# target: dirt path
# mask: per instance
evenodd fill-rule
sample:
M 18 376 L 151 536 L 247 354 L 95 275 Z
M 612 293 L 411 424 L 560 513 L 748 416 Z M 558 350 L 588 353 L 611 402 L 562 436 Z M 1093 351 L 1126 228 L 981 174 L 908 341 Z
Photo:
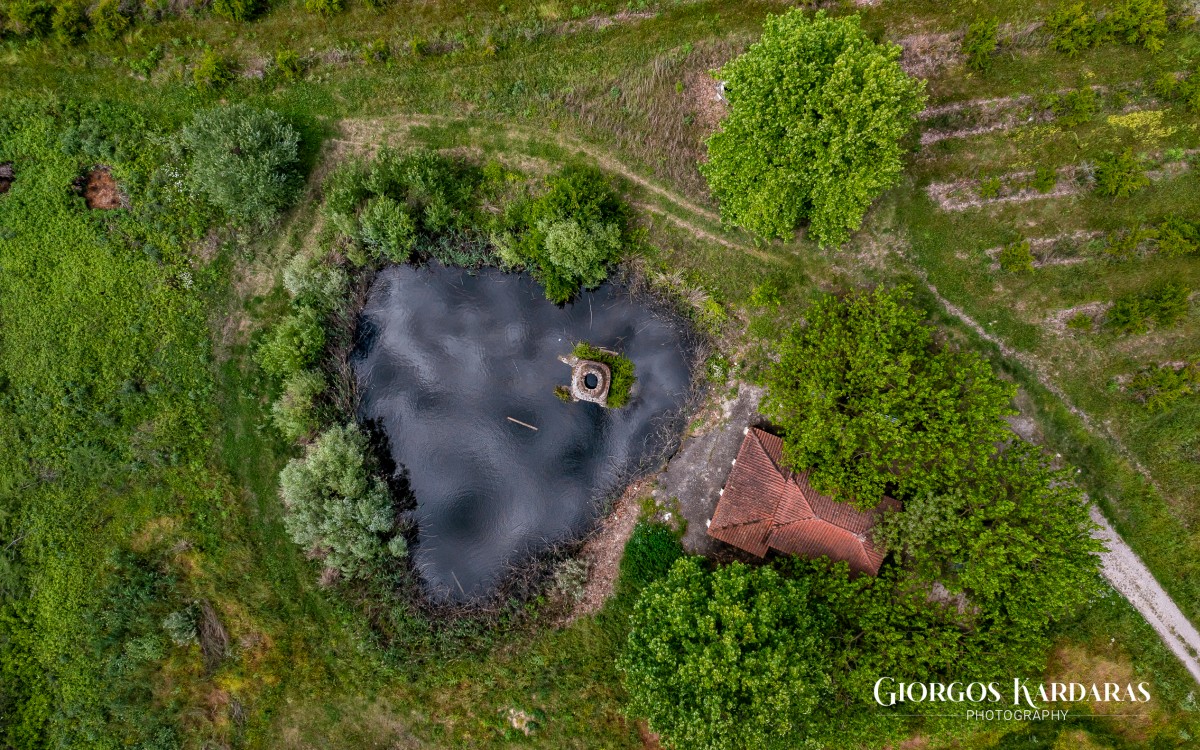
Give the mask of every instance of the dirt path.
M 1100 554 L 1103 575 L 1137 610 L 1155 630 L 1167 646 L 1180 660 L 1196 681 L 1200 684 L 1200 633 L 1184 615 L 1133 550 L 1123 541 L 1096 507 L 1091 507 L 1091 518 L 1100 527 L 1094 536 L 1104 542 L 1109 551 Z

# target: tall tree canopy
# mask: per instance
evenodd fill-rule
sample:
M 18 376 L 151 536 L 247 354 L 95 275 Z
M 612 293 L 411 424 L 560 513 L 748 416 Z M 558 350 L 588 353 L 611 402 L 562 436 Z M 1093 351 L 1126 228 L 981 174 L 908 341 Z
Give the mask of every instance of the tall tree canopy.
M 767 18 L 761 40 L 715 73 L 724 83 L 731 113 L 707 142 L 709 161 L 701 167 L 725 219 L 761 235 L 787 237 L 806 219 L 811 222 L 810 233 L 821 245 L 838 245 L 857 229 L 871 201 L 898 180 L 902 170 L 900 140 L 910 129 L 924 104 L 924 83 L 910 78 L 898 65 L 899 46 L 873 43 L 860 26 L 858 15 L 830 19 L 822 11 L 811 18 L 799 9 Z
M 648 718 L 652 729 L 668 736 L 675 746 L 707 750 L 794 748 L 808 718 L 830 692 L 828 633 L 833 617 L 812 597 L 808 580 L 784 577 L 771 567 L 752 568 L 736 562 L 709 573 L 696 557 L 682 557 L 675 562 L 666 578 L 653 583 L 641 596 L 631 617 L 631 632 L 619 665 L 629 690 L 632 711 Z
M 764 412 L 785 430 L 784 461 L 798 469 L 811 469 L 815 487 L 866 508 L 875 505 L 889 487 L 904 499 L 929 491 L 938 492 L 969 477 L 1010 434 L 1002 417 L 1011 413 L 1012 387 L 998 380 L 979 356 L 937 344 L 922 312 L 911 305 L 911 291 L 903 288 L 822 297 L 805 312 L 805 322 L 786 334 L 780 346 L 780 358 L 768 374 Z

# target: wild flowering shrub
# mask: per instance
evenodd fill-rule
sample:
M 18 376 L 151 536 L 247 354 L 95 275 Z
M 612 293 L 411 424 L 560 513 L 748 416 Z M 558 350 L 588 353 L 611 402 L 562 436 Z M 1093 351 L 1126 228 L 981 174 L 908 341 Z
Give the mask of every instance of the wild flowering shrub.
M 401 203 L 386 195 L 377 195 L 367 201 L 359 217 L 360 229 L 359 235 L 364 245 L 371 250 L 375 257 L 395 263 L 403 263 L 408 259 L 416 240 L 416 223 Z
M 1119 153 L 1109 152 L 1097 159 L 1095 170 L 1095 190 L 1099 195 L 1109 197 L 1127 197 L 1148 185 L 1150 181 L 1143 170 L 1140 162 L 1130 147 Z
M 999 257 L 999 262 L 1002 270 L 1011 273 L 1029 272 L 1033 270 L 1034 257 L 1031 251 L 1029 240 L 1021 240 L 1005 246 L 1001 251 Z
M 1173 257 L 1197 254 L 1200 250 L 1200 222 L 1189 222 L 1177 216 L 1169 216 L 1157 228 L 1159 251 L 1166 256 Z
M 1058 176 L 1056 168 L 1047 166 L 1037 167 L 1037 169 L 1031 184 L 1039 193 L 1048 193 L 1054 190 L 1057 184 Z
M 984 199 L 992 199 L 998 197 L 1003 183 L 999 177 L 990 177 L 982 180 L 979 185 L 978 190 L 979 196 Z
M 1163 329 L 1174 325 L 1188 312 L 1188 300 L 1191 289 L 1174 282 L 1165 282 L 1149 290 L 1129 293 L 1117 298 L 1107 314 L 1105 322 L 1107 327 L 1121 334 L 1141 334 L 1148 331 L 1151 321 Z
M 274 63 L 274 68 L 276 72 L 286 80 L 295 80 L 300 78 L 303 72 L 303 64 L 299 55 L 296 51 L 285 47 L 281 47 L 275 52 Z
M 967 66 L 973 70 L 981 72 L 986 72 L 992 68 L 993 56 L 998 44 L 998 34 L 999 22 L 998 18 L 993 17 L 976 21 L 969 26 L 962 44 L 962 51 L 967 59 Z
M 349 276 L 342 267 L 322 260 L 310 254 L 301 252 L 294 255 L 283 271 L 283 284 L 297 306 L 310 307 L 322 311 L 331 311 L 343 302 L 349 287 Z
M 1059 123 L 1066 127 L 1074 127 L 1089 122 L 1099 110 L 1099 100 L 1095 90 L 1089 86 L 1071 91 L 1057 99 L 1053 109 Z
M 215 14 L 226 19 L 237 22 L 247 21 L 254 17 L 259 9 L 256 0 L 212 0 L 212 9 Z

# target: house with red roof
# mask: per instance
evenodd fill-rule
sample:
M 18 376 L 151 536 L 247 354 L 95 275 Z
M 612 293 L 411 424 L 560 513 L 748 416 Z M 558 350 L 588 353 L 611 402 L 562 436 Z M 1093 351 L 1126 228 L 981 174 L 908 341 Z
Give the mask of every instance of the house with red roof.
M 899 509 L 900 503 L 887 496 L 874 509 L 864 512 L 816 491 L 809 484 L 807 471 L 797 473 L 784 467 L 781 461 L 783 444 L 781 438 L 757 428 L 749 428 L 707 529 L 710 536 L 762 558 L 769 550 L 812 558 L 827 557 L 835 561 L 846 561 L 853 572 L 876 575 L 887 552 L 875 546 L 871 532 L 880 514 L 890 509 Z

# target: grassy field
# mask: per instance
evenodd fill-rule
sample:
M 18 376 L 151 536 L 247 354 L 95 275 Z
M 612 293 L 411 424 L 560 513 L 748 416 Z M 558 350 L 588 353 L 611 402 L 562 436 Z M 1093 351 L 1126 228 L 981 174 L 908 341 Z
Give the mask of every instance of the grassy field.
M 199 15 L 136 27 L 118 40 L 69 46 L 7 39 L 0 48 L 0 96 L 12 102 L 53 90 L 57 102 L 110 102 L 129 131 L 169 133 L 216 100 L 245 100 L 280 110 L 302 130 L 305 167 L 322 172 L 328 159 L 388 142 L 458 150 L 536 172 L 575 158 L 597 164 L 616 178 L 649 234 L 649 264 L 706 293 L 729 314 L 729 355 L 753 375 L 778 324 L 791 322 L 814 293 L 865 283 L 928 282 L 1025 360 L 1009 358 L 950 316 L 940 318 L 951 336 L 982 351 L 1021 386 L 1020 407 L 1036 424 L 1035 436 L 1082 470 L 1081 481 L 1189 615 L 1200 622 L 1200 400 L 1185 398 L 1163 412 L 1150 412 L 1122 389 L 1123 379 L 1143 365 L 1194 358 L 1200 318 L 1194 309 L 1175 327 L 1139 335 L 1075 331 L 1055 322 L 1061 312 L 1171 280 L 1200 286 L 1200 258 L 1141 253 L 1121 261 L 1103 255 L 1104 236 L 1171 214 L 1200 220 L 1200 186 L 1194 168 L 1164 176 L 1127 199 L 1074 194 L 946 211 L 928 196 L 928 186 L 1080 164 L 1124 145 L 1152 159 L 1181 162 L 1200 144 L 1199 116 L 1174 104 L 1138 99 L 1156 74 L 1197 68 L 1200 40 L 1194 31 L 1173 32 L 1160 54 L 1111 43 L 1070 58 L 1048 51 L 1035 35 L 1002 48 L 988 74 L 969 73 L 950 53 L 926 71 L 931 107 L 989 98 L 1044 95 L 1085 85 L 1142 87 L 1075 128 L 1021 118 L 996 131 L 914 146 L 906 182 L 879 201 L 848 248 L 823 252 L 804 240 L 767 243 L 722 227 L 695 164 L 721 112 L 708 71 L 744 49 L 777 2 L 666 2 L 644 5 L 462 2 L 359 6 L 329 18 L 310 15 L 293 1 L 244 26 Z M 143 216 L 95 217 L 64 189 L 84 167 L 104 159 L 59 148 L 66 117 L 46 100 L 13 111 L 3 147 L 22 168 L 12 191 L 0 199 L 0 320 L 5 394 L 35 394 L 3 400 L 0 491 L 12 500 L 0 525 L 20 555 L 5 554 L 4 595 L 33 602 L 19 617 L 42 624 L 43 639 L 20 648 L 34 660 L 11 667 L 35 682 L 42 665 L 55 664 L 54 710 L 68 713 L 75 743 L 113 731 L 112 743 L 148 741 L 165 727 L 178 727 L 184 747 L 492 747 L 615 748 L 644 746 L 638 724 L 622 714 L 623 695 L 613 665 L 624 631 L 622 602 L 562 630 L 534 618 L 495 636 L 422 633 L 419 649 L 380 648 L 359 605 L 315 584 L 318 571 L 284 534 L 275 478 L 290 449 L 267 424 L 270 389 L 250 357 L 254 332 L 283 313 L 279 267 L 309 232 L 312 194 L 272 234 L 249 241 L 206 231 L 212 219 L 175 196 L 176 222 L 163 227 Z M 1001 727 L 963 738 L 964 728 L 925 725 L 926 747 L 1188 747 L 1200 733 L 1192 683 L 1130 607 L 1109 595 L 1063 626 L 1050 669 L 1084 682 L 1131 675 L 1156 685 L 1156 703 L 1137 720 L 1083 720 L 1057 728 Z M 208 602 L 227 632 L 230 656 L 213 662 L 200 646 L 159 645 L 163 658 L 137 661 L 122 644 L 146 636 L 165 615 L 193 602 Z M 863 9 L 866 27 L 893 40 L 955 34 L 985 11 L 979 4 L 888 1 Z M 1018 239 L 1056 238 L 1097 232 L 1049 246 L 1058 261 L 1023 275 L 1001 272 L 991 251 Z M 207 46 L 237 63 L 238 79 L 218 92 L 192 87 L 190 70 Z M 130 142 L 117 180 L 141 184 L 166 157 L 150 140 Z M 1006 0 L 985 8 L 1017 30 L 1039 20 L 1055 3 Z M 119 622 L 93 626 L 109 595 L 150 590 L 152 603 Z M 301 53 L 305 72 L 289 81 L 271 63 L 280 47 Z M 779 290 L 780 304 L 754 305 L 751 297 L 766 284 Z M 530 735 L 514 728 L 510 709 L 534 718 Z M 1092 430 L 1047 387 L 1049 383 L 1089 418 Z M 1131 102 L 1151 118 L 1123 119 Z M 14 404 L 41 404 L 36 411 L 10 413 Z

